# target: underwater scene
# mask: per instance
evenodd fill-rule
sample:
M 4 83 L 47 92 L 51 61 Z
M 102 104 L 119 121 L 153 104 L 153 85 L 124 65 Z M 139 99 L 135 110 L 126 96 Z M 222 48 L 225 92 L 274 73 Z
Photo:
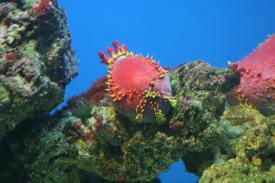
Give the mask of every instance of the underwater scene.
M 207 183 L 275 183 L 275 0 L 251 0 L 195 0 L 138 0 L 132 1 L 120 0 L 116 1 L 106 0 L 0 0 L 0 183 Z

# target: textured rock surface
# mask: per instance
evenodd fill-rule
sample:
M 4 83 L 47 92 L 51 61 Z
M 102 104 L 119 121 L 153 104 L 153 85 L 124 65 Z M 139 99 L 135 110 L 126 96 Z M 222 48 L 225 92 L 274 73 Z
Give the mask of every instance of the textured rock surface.
M 62 101 L 65 86 L 76 73 L 75 62 L 70 46 L 70 35 L 67 29 L 64 13 L 56 7 L 56 1 L 42 0 L 32 0 L 16 1 L 0 0 L 0 182 L 9 183 L 111 183 L 125 182 L 146 183 L 158 183 L 159 179 L 154 179 L 157 175 L 167 169 L 170 164 L 182 158 L 188 170 L 195 173 L 201 177 L 199 181 L 203 183 L 218 182 L 274 182 L 275 168 L 275 116 L 268 113 L 268 117 L 264 116 L 258 111 L 247 105 L 238 105 L 229 107 L 224 112 L 225 104 L 225 94 L 232 90 L 239 82 L 239 75 L 232 70 L 214 68 L 203 62 L 199 61 L 182 65 L 169 72 L 173 98 L 177 101 L 177 106 L 166 115 L 166 119 L 161 123 L 135 123 L 117 112 L 114 107 L 113 99 L 107 91 L 106 81 L 105 77 L 96 82 L 88 91 L 69 100 L 67 106 L 53 116 L 44 115 Z M 266 98 L 265 93 L 272 94 L 272 87 L 262 92 L 256 84 L 257 97 L 253 93 L 249 95 L 257 99 Z M 273 55 L 267 58 L 254 53 L 246 59 L 256 58 L 256 60 L 273 61 Z M 257 105 L 258 110 L 262 111 L 273 109 L 273 105 Z M 266 82 L 265 74 L 272 77 L 273 72 L 265 72 L 260 75 Z M 268 68 L 265 64 L 257 69 L 273 69 L 272 65 Z M 249 73 L 245 73 L 248 79 Z
M 223 129 L 223 135 L 217 143 L 206 151 L 184 157 L 184 160 L 189 159 L 185 162 L 188 170 L 202 176 L 199 182 L 205 183 L 216 182 L 234 182 L 238 183 L 245 182 L 275 182 L 275 162 L 274 158 L 275 148 L 275 141 L 274 137 L 275 133 L 275 116 L 266 117 L 262 116 L 258 111 L 246 105 L 238 105 L 227 109 L 224 113 L 219 122 L 219 126 Z
M 0 139 L 8 132 L 24 119 L 43 113 L 48 112 L 62 102 L 64 93 L 64 86 L 76 75 L 76 62 L 71 49 L 70 44 L 71 38 L 67 28 L 65 16 L 63 11 L 57 8 L 55 0 L 41 6 L 40 0 L 18 1 L 2 0 L 0 3 Z
M 84 171 L 101 176 L 110 181 L 129 182 L 147 182 L 169 167 L 170 164 L 176 161 L 189 152 L 199 152 L 209 148 L 220 139 L 222 130 L 218 125 L 218 120 L 224 109 L 225 93 L 238 83 L 238 76 L 230 70 L 214 68 L 203 62 L 199 61 L 181 66 L 170 72 L 173 94 L 179 103 L 176 110 L 170 114 L 169 119 L 161 125 L 155 124 L 133 123 L 114 111 L 112 100 L 104 90 L 104 78 L 100 80 L 87 92 L 70 100 L 67 108 L 60 112 L 48 123 L 41 123 L 41 119 L 37 119 L 37 122 L 26 122 L 26 126 L 33 124 L 32 130 L 26 134 L 22 128 L 17 130 L 24 134 L 20 139 L 20 133 L 16 134 L 15 139 L 11 139 L 6 148 L 10 151 L 12 161 L 8 161 L 2 169 L 4 181 L 9 179 L 19 166 L 21 175 L 16 178 L 37 183 L 45 181 L 50 182 L 67 182 L 73 180 L 80 183 Z

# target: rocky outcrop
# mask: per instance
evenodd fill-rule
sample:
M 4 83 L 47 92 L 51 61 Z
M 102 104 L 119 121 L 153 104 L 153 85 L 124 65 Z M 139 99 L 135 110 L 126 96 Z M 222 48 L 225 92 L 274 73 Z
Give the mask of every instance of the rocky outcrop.
M 0 139 L 17 126 L 21 121 L 50 111 L 63 101 L 64 89 L 65 85 L 76 75 L 76 62 L 71 47 L 71 38 L 67 27 L 65 13 L 58 8 L 55 1 L 51 1 L 37 12 L 37 7 L 42 3 L 40 0 L 22 1 L 13 1 L 7 0 L 5 1 L 0 1 Z

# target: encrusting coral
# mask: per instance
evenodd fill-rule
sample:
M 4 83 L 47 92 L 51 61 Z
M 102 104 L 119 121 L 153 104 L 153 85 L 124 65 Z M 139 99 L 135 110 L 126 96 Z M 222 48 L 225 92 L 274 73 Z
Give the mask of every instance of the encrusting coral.
M 224 130 L 224 135 L 211 153 L 215 154 L 211 165 L 203 171 L 201 178 L 199 182 L 203 183 L 222 182 L 234 182 L 238 183 L 247 182 L 266 182 L 271 183 L 275 181 L 275 166 L 274 161 L 275 145 L 275 141 L 274 137 L 275 133 L 275 116 L 266 117 L 262 115 L 256 110 L 247 105 L 238 105 L 227 109 L 221 119 L 220 124 Z M 200 166 L 202 166 L 202 162 Z
M 0 182 L 11 183 L 17 182 L 24 183 L 111 183 L 153 183 L 160 182 L 156 177 L 174 162 L 183 158 L 188 170 L 200 176 L 200 183 L 221 182 L 274 182 L 275 167 L 274 162 L 275 145 L 274 88 L 274 35 L 249 56 L 236 64 L 231 64 L 228 69 L 217 69 L 202 61 L 196 61 L 181 65 L 174 69 L 165 69 L 150 58 L 128 52 L 126 45 L 119 46 L 117 41 L 113 43 L 115 50 L 108 48 L 109 58 L 102 52 L 98 54 L 109 69 L 109 73 L 94 83 L 89 90 L 68 100 L 67 106 L 51 116 L 44 115 L 62 101 L 65 86 L 76 73 L 74 57 L 70 45 L 70 37 L 63 12 L 57 6 L 55 0 L 29 0 L 19 1 L 1 0 L 0 6 Z M 228 98 L 230 104 L 235 103 L 226 109 L 226 97 L 233 90 L 238 97 L 234 97 L 247 104 L 237 104 Z
M 34 14 L 40 14 L 47 10 L 47 8 L 50 8 L 50 2 L 52 1 L 48 0 L 40 0 L 35 4 L 33 5 L 32 9 Z
M 16 172 L 16 170 L 11 171 L 15 166 L 21 168 L 20 164 L 25 167 L 21 174 L 28 182 L 40 182 L 44 180 L 51 182 L 67 182 L 70 178 L 80 183 L 83 172 L 89 172 L 104 178 L 109 181 L 128 182 L 149 182 L 161 172 L 168 168 L 170 164 L 176 161 L 189 152 L 198 152 L 208 148 L 218 141 L 222 131 L 217 125 L 219 116 L 224 110 L 225 93 L 238 84 L 239 78 L 237 73 L 227 69 L 216 69 L 201 61 L 182 65 L 175 69 L 168 72 L 173 92 L 172 96 L 178 101 L 177 107 L 166 116 L 166 121 L 162 123 L 136 123 L 115 109 L 112 97 L 107 90 L 106 78 L 100 79 L 91 89 L 79 96 L 74 97 L 68 101 L 68 107 L 59 112 L 51 121 L 49 126 L 35 123 L 32 131 L 29 136 L 25 136 L 19 140 L 9 142 L 12 146 L 7 147 L 12 153 L 16 160 L 11 161 L 12 165 L 5 167 L 3 172 Z M 16 155 L 17 147 L 23 148 L 24 154 L 18 159 Z M 30 157 L 27 152 L 33 152 Z
M 212 146 L 202 151 L 195 153 L 189 153 L 182 158 L 188 170 L 200 176 L 199 182 L 203 183 L 222 182 L 234 182 L 238 183 L 245 182 L 275 182 L 275 164 L 274 157 L 275 149 L 274 106 L 274 71 L 274 55 L 275 38 L 273 34 L 269 39 L 262 44 L 252 53 L 244 59 L 236 64 L 229 64 L 230 68 L 240 73 L 241 81 L 227 96 L 227 100 L 230 104 L 221 117 L 218 123 L 219 128 L 223 130 L 221 138 Z
M 64 90 L 65 86 L 76 75 L 76 62 L 70 45 L 71 39 L 67 26 L 64 12 L 58 8 L 55 1 L 36 0 L 20 1 L 14 1 L 6 0 L 0 2 L 0 139 L 20 123 L 23 119 L 32 118 L 38 114 L 43 114 L 48 112 L 54 108 L 63 101 Z

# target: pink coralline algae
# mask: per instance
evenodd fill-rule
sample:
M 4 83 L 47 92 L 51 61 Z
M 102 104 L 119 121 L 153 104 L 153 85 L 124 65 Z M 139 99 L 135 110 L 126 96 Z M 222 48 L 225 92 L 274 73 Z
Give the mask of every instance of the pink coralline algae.
M 127 47 L 125 45 L 119 46 L 119 44 L 116 40 L 113 44 L 115 51 L 111 48 L 108 48 L 108 52 L 111 57 L 106 56 L 103 52 L 99 52 L 99 57 L 101 58 L 101 62 L 107 65 L 109 69 L 107 84 L 108 86 L 107 90 L 113 99 L 114 105 L 117 111 L 121 114 L 137 122 L 150 122 L 155 121 L 159 123 L 164 122 L 171 108 L 174 104 L 172 97 L 171 85 L 169 80 L 168 71 L 163 68 L 151 58 L 140 55 L 136 55 L 127 51 Z
M 240 101 L 251 105 L 258 109 L 262 114 L 266 115 L 270 115 L 275 114 L 275 35 L 272 35 L 262 44 L 253 52 L 235 65 L 235 69 L 244 70 L 240 73 L 241 75 L 241 80 L 239 85 L 234 88 L 234 93 Z
M 103 77 L 99 79 L 91 86 L 92 87 L 85 92 L 77 96 L 74 96 L 67 101 L 67 105 L 74 114 L 77 113 L 77 108 L 80 107 L 79 104 L 93 105 L 98 106 L 103 106 L 102 101 L 107 94 L 106 89 L 106 77 Z
M 38 14 L 44 12 L 49 6 L 50 0 L 39 0 L 39 2 L 35 4 L 33 8 L 33 12 L 34 14 Z

